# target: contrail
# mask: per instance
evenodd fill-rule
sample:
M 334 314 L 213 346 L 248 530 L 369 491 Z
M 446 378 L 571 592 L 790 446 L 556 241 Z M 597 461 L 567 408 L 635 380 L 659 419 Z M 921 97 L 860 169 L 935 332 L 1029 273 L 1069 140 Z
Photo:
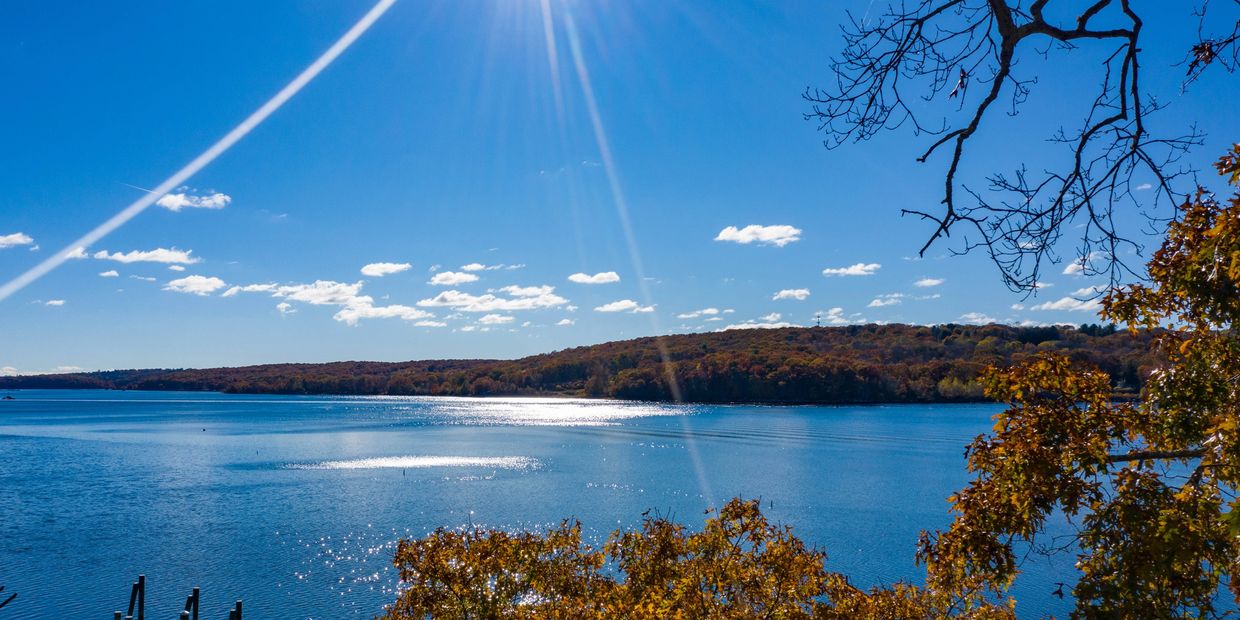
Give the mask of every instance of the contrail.
M 209 148 L 146 194 L 60 251 L 0 287 L 0 302 L 55 269 L 76 253 L 77 249 L 89 247 L 145 210 L 160 197 L 182 184 L 225 152 L 259 125 L 310 82 L 359 38 L 394 4 L 397 0 L 380 0 L 372 8 L 326 51 L 264 104 Z

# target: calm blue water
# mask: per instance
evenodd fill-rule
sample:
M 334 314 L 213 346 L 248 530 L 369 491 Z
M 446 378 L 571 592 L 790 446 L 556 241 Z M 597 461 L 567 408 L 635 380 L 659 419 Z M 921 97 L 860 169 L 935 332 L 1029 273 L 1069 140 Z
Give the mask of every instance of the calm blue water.
M 192 585 L 203 587 L 204 619 L 224 618 L 232 599 L 244 599 L 248 618 L 370 618 L 394 597 L 395 572 L 388 564 L 398 537 L 423 535 L 439 526 L 480 525 L 507 528 L 540 528 L 574 515 L 599 541 L 618 526 L 634 526 L 651 507 L 695 525 L 707 505 L 738 495 L 764 498 L 770 517 L 793 526 L 797 535 L 829 552 L 828 569 L 849 573 L 860 586 L 902 579 L 917 581 L 922 573 L 912 560 L 919 530 L 947 525 L 946 495 L 966 483 L 962 447 L 975 435 L 989 430 L 995 405 L 823 407 L 679 406 L 577 400 L 306 397 L 88 391 L 18 391 L 14 401 L 0 401 L 0 583 L 20 596 L 0 618 L 106 617 L 127 603 L 129 585 L 139 572 L 148 575 L 148 616 L 175 618 Z M 1068 605 L 1050 595 L 1056 581 L 1071 581 L 1071 558 L 1052 566 L 1039 558 L 1029 560 L 1016 592 L 1023 617 L 1064 612 Z

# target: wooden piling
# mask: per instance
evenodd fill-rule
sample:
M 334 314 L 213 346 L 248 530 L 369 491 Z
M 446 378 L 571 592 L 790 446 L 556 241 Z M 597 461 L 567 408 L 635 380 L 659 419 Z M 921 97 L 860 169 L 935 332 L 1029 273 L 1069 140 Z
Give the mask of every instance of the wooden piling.
M 144 574 L 140 574 L 138 580 L 138 609 L 137 620 L 145 620 L 144 611 L 145 590 L 146 578 Z

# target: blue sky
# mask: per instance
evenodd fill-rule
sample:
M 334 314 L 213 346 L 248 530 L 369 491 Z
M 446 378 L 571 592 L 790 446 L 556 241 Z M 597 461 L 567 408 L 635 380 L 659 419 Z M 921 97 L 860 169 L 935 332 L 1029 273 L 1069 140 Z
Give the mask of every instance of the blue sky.
M 824 149 L 799 95 L 807 85 L 825 84 L 846 8 L 863 15 L 871 2 L 551 2 L 557 51 L 552 72 L 538 0 L 466 3 L 401 0 L 327 70 L 241 142 L 146 212 L 0 304 L 0 368 L 7 372 L 144 367 L 188 367 L 295 361 L 510 357 L 655 333 L 701 331 L 753 324 L 870 322 L 1096 322 L 1091 310 L 1033 309 L 1093 283 L 1054 266 L 1036 299 L 1010 294 L 984 256 L 947 257 L 948 244 L 912 260 L 930 229 L 898 214 L 902 207 L 934 208 L 941 188 L 942 160 L 914 163 L 926 140 L 901 131 L 833 152 Z M 0 114 L 8 121 L 0 152 L 0 280 L 7 281 L 66 246 L 170 175 L 242 120 L 326 49 L 373 5 L 369 1 L 213 2 L 7 3 L 0 13 Z M 1215 71 L 1181 94 L 1179 62 L 1196 25 L 1182 8 L 1147 1 L 1147 80 L 1172 106 L 1159 127 L 1177 130 L 1196 123 L 1208 136 L 1190 164 L 1202 169 L 1240 135 L 1233 77 Z M 1090 50 L 1080 50 L 1071 75 L 1043 78 L 1017 119 L 999 118 L 979 135 L 968 173 L 1051 155 L 1043 139 L 1064 116 L 1061 103 L 1093 81 Z M 570 16 L 613 164 L 610 178 L 571 45 Z

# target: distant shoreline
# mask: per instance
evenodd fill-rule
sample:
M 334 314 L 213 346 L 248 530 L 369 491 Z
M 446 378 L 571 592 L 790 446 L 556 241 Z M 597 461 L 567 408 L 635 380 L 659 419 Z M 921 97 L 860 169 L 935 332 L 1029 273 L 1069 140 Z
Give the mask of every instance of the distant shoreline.
M 364 395 L 417 396 L 612 398 L 617 400 L 705 404 L 834 405 L 988 402 L 979 379 L 986 367 L 1010 365 L 1049 350 L 1109 373 L 1117 398 L 1134 398 L 1150 371 L 1162 363 L 1149 349 L 1153 332 L 1121 333 L 1112 326 L 1032 327 L 952 325 L 918 326 L 892 324 L 804 328 L 757 329 L 643 338 L 575 348 L 513 360 L 432 360 L 401 362 L 342 362 L 191 369 L 143 369 L 0 377 L 0 389 L 94 389 L 261 394 L 357 396 Z

